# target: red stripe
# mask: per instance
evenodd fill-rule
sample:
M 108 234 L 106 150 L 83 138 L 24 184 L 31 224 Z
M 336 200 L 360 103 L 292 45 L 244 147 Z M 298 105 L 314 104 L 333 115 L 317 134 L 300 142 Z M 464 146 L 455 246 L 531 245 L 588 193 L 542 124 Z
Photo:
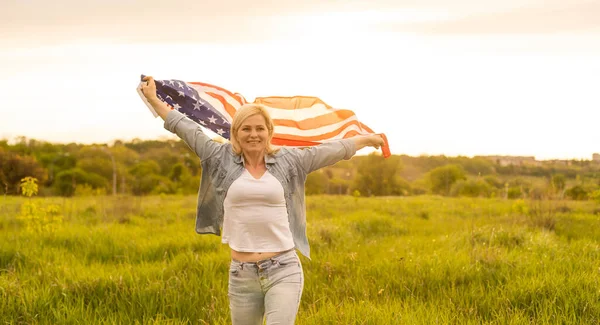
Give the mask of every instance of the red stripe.
M 368 132 L 371 133 L 375 133 L 374 131 L 364 124 L 362 123 L 360 123 L 363 129 Z
M 240 94 L 239 93 L 235 93 L 234 95 L 236 100 L 242 105 L 246 104 L 247 102 L 245 98 Z
M 319 138 L 315 138 L 318 137 L 334 137 L 338 135 L 340 133 L 346 128 L 352 125 L 356 125 L 356 126 L 360 127 L 360 122 L 354 120 L 346 123 L 330 132 L 319 134 L 321 135 L 304 136 L 295 132 L 285 133 L 290 135 L 291 136 L 297 136 L 303 138 L 311 139 L 311 141 L 320 141 L 324 139 Z M 362 134 L 371 134 L 362 130 L 360 131 L 356 131 Z M 276 128 L 276 131 L 279 125 L 275 124 Z
M 282 138 L 295 140 L 306 141 L 321 141 L 325 140 L 330 139 L 340 134 L 343 130 L 349 126 L 357 123 L 356 121 L 352 121 L 347 123 L 333 131 L 313 136 L 300 136 L 292 134 L 280 134 L 276 133 L 275 136 Z M 347 133 L 353 133 L 354 135 L 363 134 L 367 133 L 359 133 L 358 131 L 352 130 Z M 345 139 L 348 136 L 344 136 Z
M 330 138 L 326 138 L 321 140 L 302 140 L 305 138 L 292 135 L 284 134 L 274 134 L 272 141 L 273 144 L 281 145 L 300 146 L 305 146 L 318 145 L 326 140 L 330 140 Z M 344 139 L 350 138 L 359 135 L 365 135 L 355 130 L 351 130 L 344 135 L 343 138 Z M 299 142 L 301 144 L 295 144 Z
M 294 140 L 286 139 L 277 137 L 273 137 L 272 141 L 270 142 L 274 145 L 285 146 L 312 146 L 320 144 L 319 142 L 308 141 Z
M 236 112 L 236 108 L 234 107 L 229 103 L 227 101 L 224 97 L 218 94 L 210 92 L 205 92 L 209 95 L 215 98 L 220 101 L 223 105 L 225 109 L 225 110 L 229 115 L 232 119 L 235 114 Z
M 210 87 L 218 89 L 226 93 L 232 98 L 240 103 L 240 105 L 243 105 L 243 103 L 241 99 L 238 97 L 240 97 L 244 98 L 241 95 L 237 94 L 235 94 L 226 89 L 211 84 L 200 82 L 189 82 L 190 84 L 199 85 L 205 87 Z

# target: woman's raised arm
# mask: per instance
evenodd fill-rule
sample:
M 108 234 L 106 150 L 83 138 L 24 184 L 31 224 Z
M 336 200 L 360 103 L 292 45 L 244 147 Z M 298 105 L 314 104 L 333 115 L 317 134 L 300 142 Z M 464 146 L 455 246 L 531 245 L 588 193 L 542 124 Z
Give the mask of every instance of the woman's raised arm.
M 152 76 L 147 76 L 142 79 L 147 83 L 142 83 L 141 90 L 147 100 L 161 118 L 166 121 L 166 115 L 172 110 L 166 103 L 162 101 L 157 97 L 156 85 L 154 80 Z
M 367 146 L 378 148 L 384 144 L 383 138 L 379 135 L 373 134 L 375 135 L 363 136 L 358 136 L 341 140 L 328 142 L 315 146 L 295 151 L 299 160 L 299 163 L 307 174 L 316 170 L 333 164 L 343 159 L 349 159 L 359 150 Z
M 201 160 L 208 160 L 217 153 L 223 144 L 214 141 L 207 136 L 202 130 L 199 124 L 185 117 L 182 113 L 173 110 L 164 102 L 157 97 L 155 80 L 150 76 L 146 76 L 143 80 L 147 83 L 142 83 L 141 90 L 147 100 L 157 113 L 165 122 L 165 128 L 171 132 L 176 134 L 192 149 Z

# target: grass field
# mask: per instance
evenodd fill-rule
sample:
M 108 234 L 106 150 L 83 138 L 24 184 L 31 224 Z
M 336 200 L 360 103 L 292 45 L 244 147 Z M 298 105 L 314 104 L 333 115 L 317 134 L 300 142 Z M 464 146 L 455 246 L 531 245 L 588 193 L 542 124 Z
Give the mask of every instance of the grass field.
M 307 198 L 312 261 L 302 258 L 306 281 L 297 324 L 598 324 L 600 320 L 600 215 L 592 213 L 598 208 L 591 202 L 523 201 L 432 197 L 366 198 L 318 196 Z M 57 203 L 65 219 L 54 232 L 40 233 L 27 231 L 25 221 L 16 218 L 26 198 L 0 197 L 0 324 L 228 324 L 229 318 L 227 295 L 228 251 L 217 236 L 197 235 L 194 231 L 195 197 L 156 196 L 152 197 L 124 197 L 34 198 L 33 203 L 39 207 Z

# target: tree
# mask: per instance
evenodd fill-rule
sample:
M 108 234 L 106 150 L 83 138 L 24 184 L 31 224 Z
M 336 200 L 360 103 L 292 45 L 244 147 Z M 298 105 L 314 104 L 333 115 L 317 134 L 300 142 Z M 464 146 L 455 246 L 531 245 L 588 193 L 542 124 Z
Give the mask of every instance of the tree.
M 332 194 L 343 195 L 348 194 L 351 183 L 350 181 L 339 177 L 333 177 L 333 178 L 329 180 L 330 188 L 330 193 Z
M 478 157 L 473 158 L 463 157 L 458 157 L 453 159 L 455 163 L 461 165 L 466 172 L 473 175 L 488 175 L 494 173 L 493 163 L 489 160 L 484 158 Z
M 449 195 L 452 187 L 457 181 L 465 179 L 465 172 L 460 165 L 447 165 L 445 166 L 438 167 L 432 170 L 428 174 L 428 179 L 430 183 L 431 187 L 431 191 L 436 194 Z
M 133 179 L 132 190 L 133 194 L 138 195 L 142 195 L 151 193 L 155 186 L 159 184 L 164 177 L 159 175 L 160 171 L 160 167 L 156 161 L 148 160 L 137 163 L 129 169 L 129 173 L 132 175 Z
M 32 177 L 38 179 L 40 183 L 46 182 L 47 172 L 38 162 L 34 157 L 28 156 L 22 156 L 13 152 L 7 151 L 0 147 L 0 182 L 5 193 L 6 194 L 17 194 L 21 179 L 28 177 Z
M 102 147 L 102 150 L 110 157 L 113 168 L 112 169 L 113 191 L 123 194 L 127 193 L 127 185 L 131 178 L 128 172 L 128 166 L 132 165 L 139 160 L 140 154 L 124 145 L 121 141 L 115 141 L 111 147 Z M 121 189 L 118 192 L 117 189 Z
M 198 190 L 198 185 L 200 181 L 200 175 L 196 176 L 192 176 L 189 170 L 184 163 L 176 163 L 172 168 L 169 174 L 168 178 L 172 185 L 176 193 L 183 194 L 192 194 Z
M 77 186 L 86 184 L 90 186 L 94 189 L 103 188 L 107 188 L 109 183 L 107 179 L 97 174 L 83 171 L 82 169 L 74 168 L 58 173 L 56 179 L 53 185 L 59 195 L 64 196 L 74 196 Z
M 318 170 L 309 174 L 308 175 L 305 184 L 305 193 L 308 195 L 313 195 L 326 193 L 327 184 L 328 180 L 326 173 L 322 170 Z
M 168 175 L 173 165 L 181 161 L 183 156 L 191 151 L 181 151 L 170 148 L 164 147 L 162 148 L 154 148 L 149 150 L 141 155 L 141 159 L 148 160 L 152 160 L 156 162 L 160 168 L 159 174 L 163 175 Z
M 43 153 L 39 155 L 39 160 L 42 165 L 48 170 L 48 177 L 46 185 L 50 187 L 52 186 L 56 175 L 62 171 L 74 168 L 77 163 L 76 157 L 67 152 L 58 151 L 56 152 L 51 152 Z
M 377 153 L 373 153 L 365 157 L 361 156 L 354 185 L 354 189 L 359 191 L 364 196 L 373 196 L 396 195 L 402 194 L 401 186 L 398 186 L 400 178 L 398 174 L 401 168 L 400 158 L 397 156 L 392 156 L 385 159 Z

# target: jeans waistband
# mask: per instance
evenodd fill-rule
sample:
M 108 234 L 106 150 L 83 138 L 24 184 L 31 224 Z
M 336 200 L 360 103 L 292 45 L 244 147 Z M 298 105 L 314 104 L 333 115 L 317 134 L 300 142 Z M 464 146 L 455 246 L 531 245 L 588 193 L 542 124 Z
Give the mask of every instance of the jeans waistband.
M 295 254 L 295 248 L 293 248 L 288 250 L 281 252 L 276 255 L 269 258 L 253 262 L 245 262 L 237 260 L 232 258 L 232 261 L 241 265 L 252 265 L 259 266 L 264 263 L 276 261 L 283 258 L 287 257 L 289 255 Z

